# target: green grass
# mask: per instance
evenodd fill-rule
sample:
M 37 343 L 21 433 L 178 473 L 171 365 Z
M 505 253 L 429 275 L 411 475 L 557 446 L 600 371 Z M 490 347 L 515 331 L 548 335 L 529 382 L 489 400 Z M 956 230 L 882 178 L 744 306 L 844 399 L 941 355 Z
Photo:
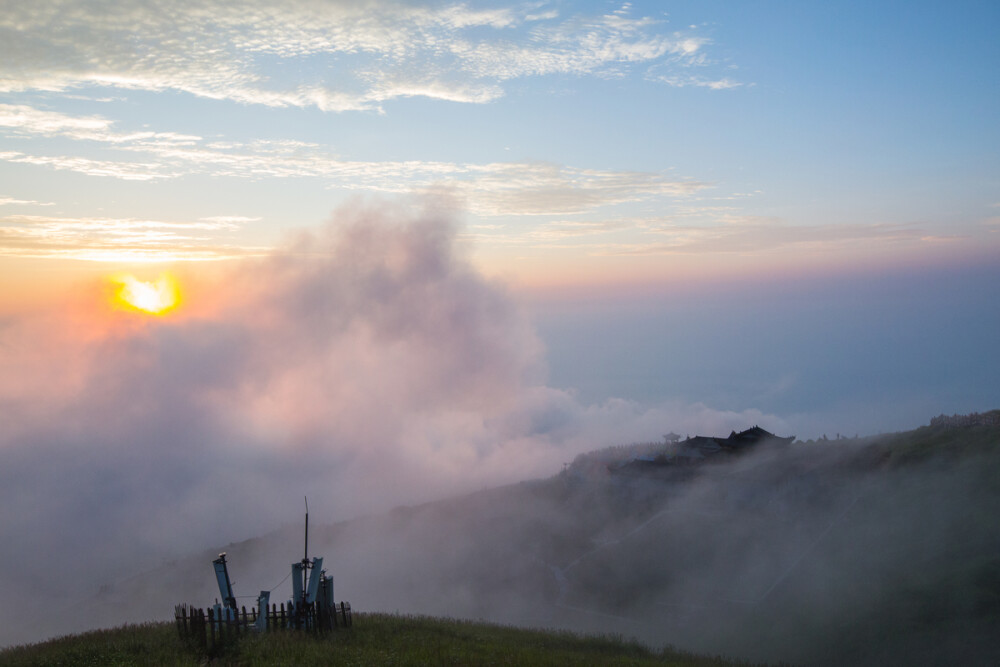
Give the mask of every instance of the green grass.
M 910 431 L 885 436 L 879 440 L 879 446 L 888 453 L 890 466 L 897 466 L 920 462 L 935 457 L 943 457 L 955 460 L 961 460 L 981 456 L 995 455 L 1000 444 L 1000 426 L 979 426 L 962 427 L 926 426 Z
M 476 622 L 380 614 L 356 614 L 354 626 L 323 636 L 289 632 L 245 636 L 211 655 L 181 641 L 172 623 L 131 626 L 60 638 L 37 645 L 15 647 L 0 651 L 0 665 L 49 667 L 85 665 L 106 666 L 146 665 L 230 665 L 234 666 L 311 665 L 682 665 L 708 666 L 741 664 L 729 660 L 694 655 L 668 649 L 655 653 L 642 645 L 613 636 L 582 636 L 570 633 L 520 629 Z
M 0 651 L 0 665 L 44 667 L 71 666 L 117 667 L 135 665 L 199 665 L 205 662 L 181 643 L 175 626 L 171 623 L 134 625 L 108 630 L 93 631 L 82 634 L 63 637 L 39 644 L 14 647 Z

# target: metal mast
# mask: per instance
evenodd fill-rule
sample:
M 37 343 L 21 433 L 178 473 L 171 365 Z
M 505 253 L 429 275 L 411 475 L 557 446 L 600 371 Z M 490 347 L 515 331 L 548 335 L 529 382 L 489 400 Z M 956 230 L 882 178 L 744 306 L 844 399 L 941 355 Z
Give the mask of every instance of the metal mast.
M 309 520 L 308 501 L 307 496 L 304 497 L 306 510 L 305 515 L 305 528 L 304 551 L 304 556 L 302 562 L 302 575 L 303 579 L 302 584 L 303 603 L 305 601 L 308 595 L 308 572 L 310 564 L 308 558 L 308 526 Z

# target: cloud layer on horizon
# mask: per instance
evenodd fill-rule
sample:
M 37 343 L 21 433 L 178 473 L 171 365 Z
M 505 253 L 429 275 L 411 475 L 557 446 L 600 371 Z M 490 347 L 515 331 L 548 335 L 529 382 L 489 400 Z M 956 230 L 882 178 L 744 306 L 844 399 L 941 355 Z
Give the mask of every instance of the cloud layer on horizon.
M 39 573 L 38 553 L 73 552 L 72 572 L 107 575 L 142 558 L 158 559 L 260 533 L 297 514 L 303 494 L 318 514 L 329 520 L 553 473 L 578 453 L 619 442 L 658 439 L 663 431 L 723 432 L 757 422 L 780 431 L 786 424 L 756 411 L 720 412 L 704 406 L 673 403 L 649 407 L 618 399 L 587 405 L 568 391 L 546 385 L 544 350 L 528 319 L 503 288 L 480 277 L 459 249 L 456 223 L 447 212 L 361 204 L 340 210 L 322 232 L 306 234 L 264 259 L 248 260 L 213 287 L 216 309 L 174 319 L 143 322 L 120 312 L 84 327 L 68 312 L 53 312 L 0 322 L 0 448 L 6 460 L 0 475 L 0 526 L 9 538 L 0 552 L 7 573 L 3 589 Z

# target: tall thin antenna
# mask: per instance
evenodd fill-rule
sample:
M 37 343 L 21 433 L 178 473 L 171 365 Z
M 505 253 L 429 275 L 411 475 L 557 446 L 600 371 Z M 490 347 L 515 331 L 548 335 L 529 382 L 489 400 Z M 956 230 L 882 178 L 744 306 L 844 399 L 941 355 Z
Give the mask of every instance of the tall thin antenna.
M 304 556 L 301 565 L 302 585 L 301 590 L 302 600 L 297 602 L 305 603 L 308 596 L 309 569 L 310 565 L 308 558 L 308 499 L 305 495 L 305 506 L 306 510 L 305 517 L 305 528 L 304 551 Z

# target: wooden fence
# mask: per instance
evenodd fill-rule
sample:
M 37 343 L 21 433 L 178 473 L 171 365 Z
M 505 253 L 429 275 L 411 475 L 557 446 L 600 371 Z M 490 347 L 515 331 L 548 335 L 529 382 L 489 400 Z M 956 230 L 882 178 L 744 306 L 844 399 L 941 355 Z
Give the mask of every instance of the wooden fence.
M 213 608 L 202 609 L 182 604 L 175 606 L 175 620 L 180 636 L 208 648 L 236 638 L 243 634 L 258 630 L 258 609 L 248 611 L 245 606 L 234 614 L 227 613 L 223 607 L 220 614 Z M 338 627 L 351 627 L 352 621 L 350 603 L 342 602 L 328 607 L 317 602 L 308 604 L 304 603 L 289 604 L 273 605 L 267 610 L 263 625 L 263 631 L 268 632 L 290 630 L 303 630 L 316 633 L 323 633 L 331 631 Z

